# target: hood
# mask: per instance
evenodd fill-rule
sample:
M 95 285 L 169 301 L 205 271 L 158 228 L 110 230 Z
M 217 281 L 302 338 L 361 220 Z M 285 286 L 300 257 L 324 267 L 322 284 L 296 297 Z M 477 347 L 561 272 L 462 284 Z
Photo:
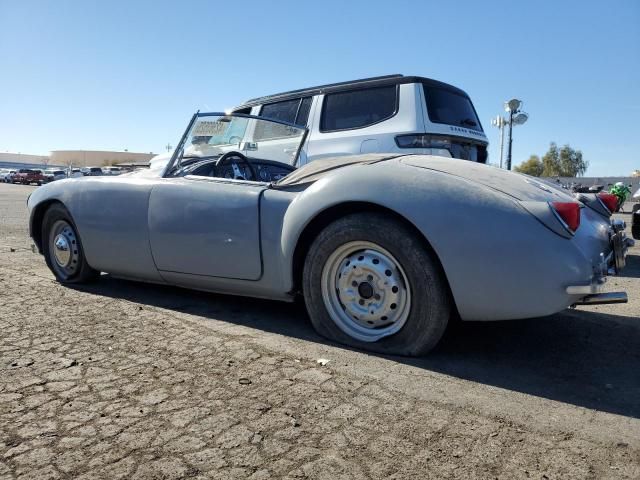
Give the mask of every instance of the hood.
M 412 155 L 401 158 L 401 163 L 415 167 L 428 169 L 453 175 L 482 185 L 501 192 L 520 201 L 576 201 L 569 191 L 562 189 L 537 178 L 491 166 L 473 162 L 443 157 L 420 155 Z

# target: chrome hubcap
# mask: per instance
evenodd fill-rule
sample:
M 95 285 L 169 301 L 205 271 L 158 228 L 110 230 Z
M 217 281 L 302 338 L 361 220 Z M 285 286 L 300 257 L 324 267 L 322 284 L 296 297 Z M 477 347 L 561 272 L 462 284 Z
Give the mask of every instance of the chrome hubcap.
M 68 265 L 71 258 L 71 254 L 69 246 L 69 242 L 64 234 L 60 234 L 56 236 L 54 243 L 54 253 L 56 261 L 60 266 L 65 267 Z
M 76 235 L 72 227 L 65 220 L 60 220 L 55 222 L 51 230 L 50 237 L 50 251 L 54 260 L 53 265 L 56 270 L 61 277 L 67 278 L 75 273 L 79 264 L 79 248 Z
M 362 341 L 373 342 L 398 332 L 407 320 L 410 311 L 411 295 L 404 270 L 390 252 L 373 243 L 359 241 L 346 244 L 338 248 L 327 260 L 322 273 L 322 287 L 324 301 L 330 315 L 340 329 L 352 337 Z

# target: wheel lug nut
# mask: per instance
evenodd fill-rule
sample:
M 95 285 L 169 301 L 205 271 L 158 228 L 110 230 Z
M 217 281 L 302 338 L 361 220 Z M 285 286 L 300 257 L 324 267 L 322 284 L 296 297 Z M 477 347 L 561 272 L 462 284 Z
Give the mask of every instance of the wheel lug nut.
M 360 305 L 364 305 L 364 303 L 365 303 L 363 299 L 360 299 L 359 302 Z

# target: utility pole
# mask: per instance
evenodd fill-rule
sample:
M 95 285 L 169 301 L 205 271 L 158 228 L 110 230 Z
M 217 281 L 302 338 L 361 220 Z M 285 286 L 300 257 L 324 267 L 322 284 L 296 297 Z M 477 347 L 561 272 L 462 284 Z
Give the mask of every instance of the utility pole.
M 507 164 L 506 166 L 507 170 L 511 170 L 512 158 L 512 143 L 513 139 L 512 135 L 513 121 L 513 111 L 509 111 L 509 120 L 508 145 Z
M 499 115 L 493 119 L 492 118 L 491 124 L 499 128 L 500 134 L 500 143 L 499 164 L 500 168 L 504 168 L 503 167 L 504 152 L 503 154 L 504 147 L 504 128 L 507 122 L 505 118 Z

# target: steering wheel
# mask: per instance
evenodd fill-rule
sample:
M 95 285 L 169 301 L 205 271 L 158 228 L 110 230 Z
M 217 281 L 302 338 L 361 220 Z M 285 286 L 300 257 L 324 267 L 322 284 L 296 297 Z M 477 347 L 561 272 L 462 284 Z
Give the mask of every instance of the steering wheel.
M 241 153 L 236 151 L 231 151 L 222 155 L 215 163 L 215 168 L 216 176 L 219 176 L 219 172 L 226 163 L 230 163 L 231 164 L 233 176 L 229 178 L 249 180 L 257 180 L 257 176 L 256 169 L 247 157 Z M 246 165 L 249 170 L 251 178 L 246 178 L 245 172 L 239 168 L 237 161 L 238 160 Z

